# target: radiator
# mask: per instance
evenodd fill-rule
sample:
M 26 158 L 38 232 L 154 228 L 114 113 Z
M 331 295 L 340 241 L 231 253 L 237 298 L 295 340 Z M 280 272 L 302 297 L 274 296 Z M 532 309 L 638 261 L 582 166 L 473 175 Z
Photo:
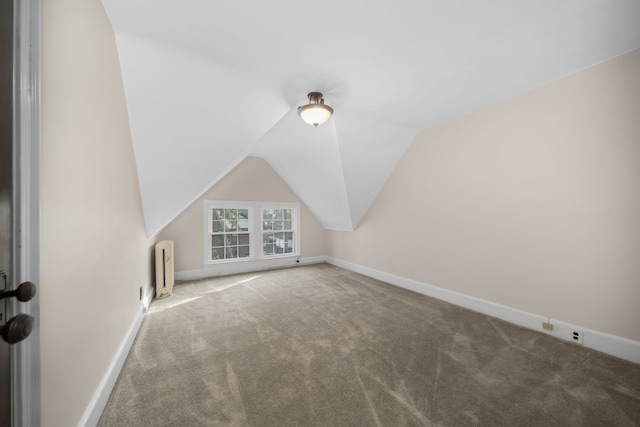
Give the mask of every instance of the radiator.
M 172 295 L 174 283 L 174 257 L 173 240 L 164 240 L 159 242 L 155 246 L 156 279 L 156 298 L 163 298 Z

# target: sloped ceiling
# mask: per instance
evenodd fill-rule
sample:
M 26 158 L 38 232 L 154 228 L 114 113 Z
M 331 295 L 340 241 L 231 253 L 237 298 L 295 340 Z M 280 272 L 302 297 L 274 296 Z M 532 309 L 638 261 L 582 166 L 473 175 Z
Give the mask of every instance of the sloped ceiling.
M 148 234 L 152 236 L 248 155 L 264 157 L 327 229 L 354 230 L 417 132 L 623 53 L 640 47 L 640 4 L 637 0 L 439 1 L 422 0 L 309 2 L 297 0 L 264 1 L 158 0 L 102 0 L 116 34 Z M 334 117 L 317 129 L 303 123 L 296 113 L 310 91 L 324 92 L 326 102 L 335 108 Z

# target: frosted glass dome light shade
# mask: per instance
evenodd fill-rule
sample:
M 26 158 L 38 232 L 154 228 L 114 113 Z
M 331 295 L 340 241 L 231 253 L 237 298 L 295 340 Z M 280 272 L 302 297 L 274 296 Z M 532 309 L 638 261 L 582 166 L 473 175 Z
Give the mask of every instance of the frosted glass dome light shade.
M 315 127 L 326 122 L 330 118 L 333 113 L 333 108 L 324 104 L 323 94 L 319 92 L 311 92 L 307 95 L 309 99 L 309 104 L 298 107 L 298 113 L 305 122 Z

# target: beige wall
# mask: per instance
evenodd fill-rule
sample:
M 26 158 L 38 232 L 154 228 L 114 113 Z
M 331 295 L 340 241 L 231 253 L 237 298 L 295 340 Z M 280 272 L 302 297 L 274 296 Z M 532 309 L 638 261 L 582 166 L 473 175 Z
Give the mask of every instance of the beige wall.
M 161 231 L 157 240 L 174 239 L 175 267 L 176 272 L 201 269 L 203 265 L 203 200 L 261 201 L 280 202 L 298 202 L 301 206 L 300 231 L 301 243 L 301 257 L 310 257 L 326 255 L 325 230 L 308 209 L 276 173 L 265 160 L 253 157 L 248 157 L 220 181 L 216 184 Z
M 43 158 L 42 222 L 42 264 L 40 294 L 41 313 L 42 425 L 67 427 L 76 425 L 87 407 L 128 328 L 140 311 L 139 286 L 150 287 L 150 243 L 145 234 L 139 189 L 122 82 L 113 31 L 99 0 L 43 1 L 42 70 Z
M 302 203 L 302 256 L 327 255 L 568 322 L 640 341 L 638 302 L 640 298 L 640 123 L 640 51 L 636 51 L 419 134 L 355 232 L 326 232 Z M 41 314 L 42 380 L 42 420 L 48 427 L 75 425 L 87 407 L 116 350 L 140 308 L 138 286 L 150 287 L 151 243 L 145 233 L 126 107 L 113 33 L 99 0 L 43 1 L 43 154 Z M 300 201 L 263 159 L 248 158 L 204 195 L 202 199 Z M 177 271 L 202 268 L 202 200 L 191 205 L 157 237 L 175 240 Z
M 640 341 L 640 118 L 640 49 L 419 134 L 355 232 L 329 232 L 330 256 L 577 325 Z

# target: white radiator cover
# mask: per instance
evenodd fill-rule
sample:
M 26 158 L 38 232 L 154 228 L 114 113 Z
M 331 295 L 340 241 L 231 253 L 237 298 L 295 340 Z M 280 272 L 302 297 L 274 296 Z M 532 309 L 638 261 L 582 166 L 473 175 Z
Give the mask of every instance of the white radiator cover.
M 174 283 L 174 242 L 171 240 L 164 240 L 159 242 L 155 246 L 156 279 L 156 298 L 162 298 L 172 295 Z

